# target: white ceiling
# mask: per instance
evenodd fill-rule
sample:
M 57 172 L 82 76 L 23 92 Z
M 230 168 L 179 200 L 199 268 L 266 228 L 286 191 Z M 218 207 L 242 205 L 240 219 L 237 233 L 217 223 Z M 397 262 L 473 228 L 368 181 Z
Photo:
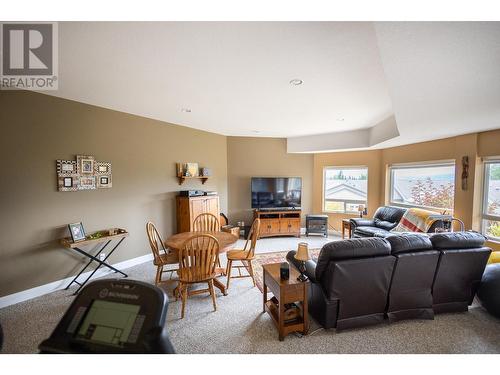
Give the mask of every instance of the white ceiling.
M 44 93 L 103 107 L 226 135 L 241 136 L 292 137 L 301 150 L 302 136 L 310 149 L 310 135 L 342 132 L 346 143 L 336 141 L 305 152 L 361 148 L 372 148 L 403 144 L 500 127 L 500 23 L 383 23 L 361 22 L 111 22 L 64 22 L 59 24 L 59 91 Z M 350 142 L 361 130 L 369 141 L 374 127 L 389 120 L 398 128 L 391 130 L 392 138 L 377 135 L 378 143 Z M 303 86 L 293 86 L 288 82 L 294 78 L 303 79 Z M 183 112 L 181 108 L 190 108 L 190 113 Z

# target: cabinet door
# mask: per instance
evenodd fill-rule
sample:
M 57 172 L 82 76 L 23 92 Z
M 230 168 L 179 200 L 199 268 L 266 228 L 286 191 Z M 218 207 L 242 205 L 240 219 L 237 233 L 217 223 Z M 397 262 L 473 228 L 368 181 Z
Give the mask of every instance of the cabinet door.
M 260 232 L 263 235 L 272 233 L 272 224 L 273 220 L 267 219 L 261 219 Z
M 194 230 L 193 229 L 193 222 L 197 216 L 205 212 L 205 208 L 206 204 L 204 199 L 200 199 L 196 198 L 194 199 L 190 199 L 190 231 Z
M 215 196 L 216 197 L 209 197 L 205 199 L 205 212 L 210 213 L 214 215 L 219 219 L 220 212 L 219 209 L 219 198 Z
M 281 219 L 280 222 L 280 233 L 296 233 L 300 231 L 300 219 Z
M 289 222 L 288 226 L 290 234 L 291 233 L 300 233 L 300 219 L 290 219 Z

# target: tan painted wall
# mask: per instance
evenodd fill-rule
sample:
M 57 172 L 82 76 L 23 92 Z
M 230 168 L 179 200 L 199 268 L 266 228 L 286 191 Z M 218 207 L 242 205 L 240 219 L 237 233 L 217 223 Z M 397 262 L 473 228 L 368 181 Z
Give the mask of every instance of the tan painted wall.
M 380 197 L 381 181 L 382 176 L 380 163 L 381 155 L 381 150 L 375 150 L 373 151 L 364 151 L 337 153 L 323 153 L 314 155 L 314 175 L 313 198 L 313 207 L 315 213 L 322 213 L 323 209 L 323 201 L 322 197 L 323 185 L 323 168 L 329 166 L 341 167 L 342 166 L 368 166 L 368 198 L 367 207 L 369 216 L 373 215 L 374 211 L 381 205 Z M 329 213 L 329 225 L 339 232 L 341 229 L 341 220 L 344 218 L 356 217 L 357 215 Z
M 49 96 L 26 92 L 0 91 L 0 122 L 2 133 L 0 139 L 0 153 L 3 164 L 0 203 L 0 297 L 75 274 L 82 265 L 81 256 L 58 245 L 57 240 L 67 234 L 66 223 L 82 221 L 88 232 L 114 226 L 123 227 L 130 231 L 130 236 L 110 259 L 113 263 L 150 253 L 145 231 L 145 223 L 149 220 L 156 222 L 163 235 L 170 235 L 175 229 L 175 194 L 181 189 L 192 189 L 218 190 L 220 197 L 222 210 L 227 212 L 227 160 L 226 137 Z M 91 154 L 99 160 L 112 162 L 113 188 L 76 192 L 57 192 L 55 159 L 72 159 L 77 154 Z M 204 186 L 199 182 L 189 182 L 180 187 L 175 177 L 175 165 L 176 161 L 193 161 L 212 168 L 213 176 Z
M 313 166 L 313 154 L 286 154 L 286 140 L 273 138 L 237 137 L 227 137 L 228 158 L 228 191 L 229 213 L 228 217 L 231 223 L 243 220 L 247 223 L 251 222 L 252 217 L 251 204 L 251 193 L 250 189 L 251 177 L 302 177 L 302 203 L 303 217 L 312 210 Z

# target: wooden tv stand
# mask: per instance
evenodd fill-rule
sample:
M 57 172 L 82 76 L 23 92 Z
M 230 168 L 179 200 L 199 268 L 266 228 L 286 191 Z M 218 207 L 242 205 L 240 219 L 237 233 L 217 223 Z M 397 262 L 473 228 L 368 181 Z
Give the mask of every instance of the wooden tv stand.
M 261 221 L 259 237 L 286 236 L 293 236 L 300 237 L 301 221 L 301 210 L 254 210 L 254 219 L 259 218 Z

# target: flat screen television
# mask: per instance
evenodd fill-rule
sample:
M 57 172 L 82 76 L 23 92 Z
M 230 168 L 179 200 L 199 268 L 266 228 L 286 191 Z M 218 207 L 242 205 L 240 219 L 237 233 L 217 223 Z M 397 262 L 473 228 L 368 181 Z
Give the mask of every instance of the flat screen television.
M 301 177 L 252 177 L 251 182 L 252 208 L 261 209 L 301 209 L 301 201 L 302 181 Z

